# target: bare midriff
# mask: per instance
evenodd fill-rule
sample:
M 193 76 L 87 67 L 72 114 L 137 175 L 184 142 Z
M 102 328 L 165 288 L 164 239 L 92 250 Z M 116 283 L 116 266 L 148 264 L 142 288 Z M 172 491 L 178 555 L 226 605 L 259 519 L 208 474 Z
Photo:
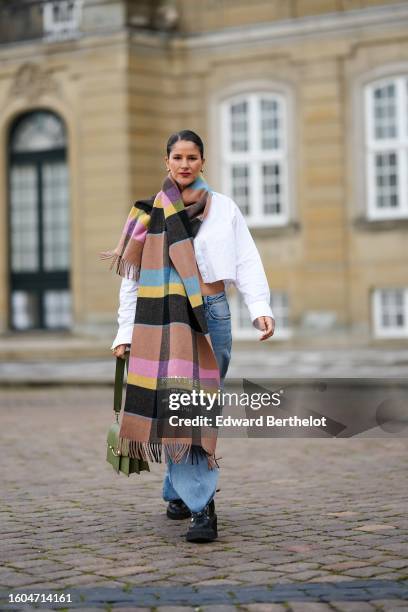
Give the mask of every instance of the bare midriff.
M 212 295 L 224 291 L 225 287 L 224 285 L 224 281 L 220 280 L 210 283 L 205 283 L 203 280 L 199 268 L 198 271 L 198 276 L 200 284 L 201 294 L 204 295 Z

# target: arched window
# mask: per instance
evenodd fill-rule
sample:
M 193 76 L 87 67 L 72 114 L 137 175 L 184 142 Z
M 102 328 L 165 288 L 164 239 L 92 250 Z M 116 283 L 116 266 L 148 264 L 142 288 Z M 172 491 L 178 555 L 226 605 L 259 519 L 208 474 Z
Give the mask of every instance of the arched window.
M 277 93 L 260 92 L 235 96 L 223 102 L 221 109 L 222 117 L 222 173 L 223 189 L 238 203 L 250 226 L 282 225 L 288 222 L 288 190 L 287 139 L 285 97 Z
M 408 76 L 402 76 L 388 78 L 373 82 L 366 86 L 365 96 L 366 122 L 366 153 L 368 212 L 368 219 L 391 219 L 408 217 Z
M 9 265 L 11 293 L 10 298 L 10 324 L 13 329 L 66 328 L 71 325 L 71 301 L 69 287 L 70 247 L 68 172 L 66 161 L 66 139 L 65 126 L 59 117 L 48 111 L 38 111 L 20 116 L 11 128 L 9 143 L 9 224 L 10 234 Z

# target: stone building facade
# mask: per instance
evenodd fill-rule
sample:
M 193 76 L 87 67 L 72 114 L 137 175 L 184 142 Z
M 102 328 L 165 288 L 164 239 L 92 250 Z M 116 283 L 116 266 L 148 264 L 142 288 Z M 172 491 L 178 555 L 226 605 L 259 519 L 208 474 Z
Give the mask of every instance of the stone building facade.
M 119 281 L 98 258 L 98 253 L 114 245 L 132 201 L 159 191 L 164 170 L 165 143 L 171 132 L 190 127 L 202 135 L 206 145 L 206 178 L 214 189 L 231 195 L 242 208 L 262 257 L 270 284 L 277 325 L 276 339 L 288 346 L 407 345 L 408 326 L 408 3 L 382 0 L 245 0 L 159 1 L 91 0 L 50 2 L 6 0 L 0 3 L 0 328 L 2 332 L 68 328 L 75 333 L 103 333 L 113 328 Z M 247 342 L 256 339 L 239 296 L 231 295 L 235 339 Z

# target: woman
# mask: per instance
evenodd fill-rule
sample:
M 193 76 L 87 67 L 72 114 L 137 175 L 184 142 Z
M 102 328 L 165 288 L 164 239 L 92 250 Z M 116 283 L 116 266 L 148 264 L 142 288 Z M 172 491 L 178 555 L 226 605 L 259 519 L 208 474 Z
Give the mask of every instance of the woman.
M 166 382 L 181 376 L 190 382 L 197 377 L 204 386 L 210 380 L 222 386 L 229 365 L 232 339 L 230 313 L 225 291 L 225 282 L 234 283 L 243 296 L 254 326 L 262 331 L 261 342 L 274 334 L 274 319 L 269 305 L 270 295 L 265 273 L 257 250 L 240 210 L 233 200 L 222 194 L 212 191 L 201 176 L 204 169 L 204 149 L 202 139 L 192 131 L 184 130 L 170 136 L 167 145 L 166 168 L 168 174 L 159 193 L 149 199 L 136 202 L 130 214 L 119 244 L 114 253 L 118 273 L 125 277 L 122 281 L 118 316 L 119 330 L 112 347 L 115 357 L 123 357 L 130 347 L 129 371 L 126 400 L 120 435 L 123 445 L 134 456 L 160 462 L 163 447 L 168 465 L 163 486 L 163 499 L 168 502 L 167 517 L 178 520 L 192 516 L 186 539 L 194 542 L 213 541 L 217 536 L 217 522 L 214 500 L 219 471 L 215 456 L 216 435 L 213 428 L 203 428 L 192 439 L 187 431 L 169 432 L 168 391 Z

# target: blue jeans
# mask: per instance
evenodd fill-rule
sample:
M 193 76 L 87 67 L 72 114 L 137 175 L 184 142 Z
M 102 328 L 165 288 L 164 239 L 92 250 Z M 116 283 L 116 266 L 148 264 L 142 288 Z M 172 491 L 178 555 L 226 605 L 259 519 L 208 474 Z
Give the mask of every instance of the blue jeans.
M 197 452 L 198 462 L 185 461 L 178 463 L 168 462 L 163 485 L 163 500 L 168 501 L 182 499 L 192 512 L 199 512 L 209 503 L 214 496 L 219 475 L 219 468 L 208 469 L 207 457 L 201 452 Z M 223 291 L 213 295 L 203 296 L 203 300 L 209 333 L 220 372 L 221 385 L 222 389 L 230 361 L 232 339 L 231 330 L 231 317 L 228 303 L 225 292 Z

